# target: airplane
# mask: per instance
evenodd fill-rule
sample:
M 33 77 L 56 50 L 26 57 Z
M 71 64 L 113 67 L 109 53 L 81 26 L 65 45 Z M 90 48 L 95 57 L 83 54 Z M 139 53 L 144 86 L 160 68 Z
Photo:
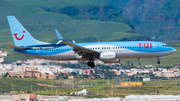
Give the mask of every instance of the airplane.
M 137 58 L 137 59 L 142 58 L 157 58 L 157 63 L 160 64 L 160 59 L 165 57 L 177 51 L 173 48 L 164 43 L 160 42 L 152 41 L 130 41 L 110 42 L 101 42 L 81 43 L 72 43 L 67 41 L 63 39 L 59 32 L 55 30 L 60 42 L 56 44 L 53 44 L 36 40 L 21 24 L 14 16 L 7 16 L 7 18 L 15 45 L 3 44 L 13 49 L 14 52 L 27 56 L 37 58 L 51 60 L 63 61 L 76 60 L 81 60 L 88 61 L 87 65 L 93 68 L 95 67 L 94 60 L 98 60 L 102 61 L 106 63 L 119 63 L 121 58 L 122 59 Z

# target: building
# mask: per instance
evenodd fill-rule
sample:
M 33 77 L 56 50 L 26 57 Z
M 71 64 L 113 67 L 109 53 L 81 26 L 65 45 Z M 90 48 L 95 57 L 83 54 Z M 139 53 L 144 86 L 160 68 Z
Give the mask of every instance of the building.
M 51 73 L 46 72 L 48 73 L 45 72 L 43 73 L 33 70 L 29 70 L 31 71 L 21 72 L 10 72 L 8 76 L 6 77 L 10 78 L 13 77 L 17 78 L 15 77 L 20 78 L 36 78 L 49 79 L 56 79 L 56 75 L 55 75 Z
M 143 78 L 143 81 L 151 81 L 150 78 Z
M 76 94 L 74 95 L 88 95 L 88 91 L 85 89 L 82 90 L 74 93 Z
M 141 82 L 122 82 L 121 85 L 126 86 L 142 86 L 144 84 Z
M 7 50 L 6 52 L 0 51 L 0 57 L 7 56 Z
M 37 99 L 36 98 L 36 94 L 21 94 L 17 95 L 13 95 L 12 97 L 12 101 L 36 101 Z
M 47 73 L 42 73 L 38 72 L 36 73 L 35 74 L 36 79 L 37 78 L 48 79 L 56 79 L 56 75 Z
M 175 74 L 173 73 L 166 73 L 165 72 L 164 77 L 175 77 Z
M 95 79 L 95 77 L 93 76 L 87 78 L 91 79 Z
M 6 77 L 10 78 L 12 77 L 23 78 L 36 78 L 35 73 L 38 71 L 30 70 L 32 71 L 20 72 L 10 72 L 8 76 Z
M 88 69 L 84 70 L 84 73 L 87 74 L 92 74 L 93 72 L 93 70 L 91 69 Z
M 68 100 L 68 96 L 49 96 L 41 95 L 37 95 L 37 97 L 38 101 L 68 101 L 67 98 Z

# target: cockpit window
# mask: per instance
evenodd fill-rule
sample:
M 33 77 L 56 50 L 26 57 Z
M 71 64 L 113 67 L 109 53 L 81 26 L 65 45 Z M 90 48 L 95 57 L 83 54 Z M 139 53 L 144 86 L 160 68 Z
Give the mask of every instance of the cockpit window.
M 162 45 L 162 47 L 168 47 L 168 45 Z

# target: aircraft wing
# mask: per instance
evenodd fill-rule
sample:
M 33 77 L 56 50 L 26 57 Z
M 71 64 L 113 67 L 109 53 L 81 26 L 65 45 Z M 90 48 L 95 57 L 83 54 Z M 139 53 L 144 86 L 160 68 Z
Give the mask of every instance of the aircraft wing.
M 100 53 L 100 52 L 89 49 L 81 46 L 79 46 L 75 44 L 69 42 L 65 40 L 61 41 L 65 44 L 66 44 L 74 48 L 73 50 L 74 52 L 80 54 L 78 55 L 84 57 L 82 58 L 87 58 L 91 57 L 94 58 L 98 58 L 98 57 Z

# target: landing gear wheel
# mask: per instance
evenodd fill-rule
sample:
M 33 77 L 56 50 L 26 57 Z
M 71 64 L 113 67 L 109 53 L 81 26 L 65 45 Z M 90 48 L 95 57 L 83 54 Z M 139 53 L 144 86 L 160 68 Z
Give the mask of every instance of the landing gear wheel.
M 91 64 L 91 62 L 87 62 L 87 65 L 90 66 Z
M 158 60 L 157 63 L 158 64 L 162 63 Z
M 95 66 L 94 62 L 89 62 L 86 64 L 92 68 L 96 67 Z
M 93 59 L 91 59 L 88 63 L 87 61 L 87 65 L 91 67 L 92 68 L 96 67 L 95 66 Z
M 92 62 L 90 66 L 92 68 L 96 67 L 94 66 L 96 65 Z

